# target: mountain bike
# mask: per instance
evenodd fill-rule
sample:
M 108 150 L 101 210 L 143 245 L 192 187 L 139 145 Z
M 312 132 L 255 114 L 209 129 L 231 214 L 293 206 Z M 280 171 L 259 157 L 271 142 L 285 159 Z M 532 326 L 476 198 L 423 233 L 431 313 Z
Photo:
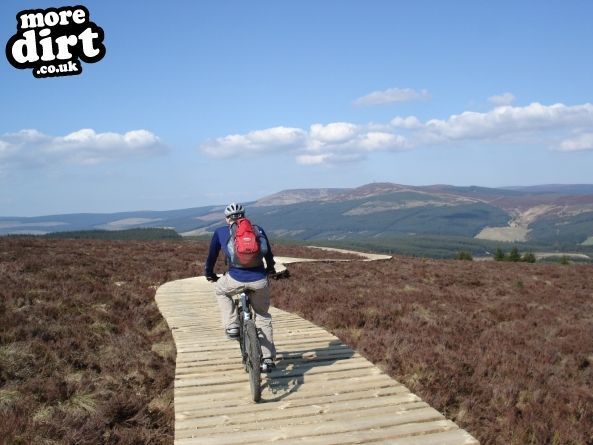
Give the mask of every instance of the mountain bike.
M 243 365 L 249 376 L 252 400 L 255 402 L 259 402 L 261 398 L 261 374 L 262 360 L 261 349 L 258 335 L 258 331 L 255 324 L 253 311 L 250 304 L 249 295 L 254 292 L 242 286 L 234 291 L 231 296 L 238 295 L 238 298 L 233 298 L 239 324 L 239 342 Z

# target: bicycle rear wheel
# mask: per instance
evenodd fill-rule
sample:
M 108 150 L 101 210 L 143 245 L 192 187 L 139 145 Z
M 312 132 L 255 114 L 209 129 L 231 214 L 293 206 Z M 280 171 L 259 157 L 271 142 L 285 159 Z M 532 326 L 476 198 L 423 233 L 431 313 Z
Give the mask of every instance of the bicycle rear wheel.
M 249 374 L 252 399 L 255 402 L 259 402 L 261 398 L 261 384 L 260 380 L 261 364 L 261 352 L 260 345 L 255 324 L 253 320 L 247 320 L 245 323 L 245 345 L 248 358 L 247 362 Z

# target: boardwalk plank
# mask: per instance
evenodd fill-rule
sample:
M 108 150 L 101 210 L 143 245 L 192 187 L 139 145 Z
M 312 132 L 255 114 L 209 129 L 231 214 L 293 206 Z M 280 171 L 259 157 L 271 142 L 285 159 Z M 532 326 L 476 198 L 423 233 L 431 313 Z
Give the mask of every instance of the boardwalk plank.
M 200 434 L 200 439 L 204 445 L 219 444 L 231 445 L 236 444 L 278 441 L 280 439 L 286 440 L 301 439 L 308 437 L 324 436 L 349 432 L 354 432 L 412 423 L 417 423 L 423 428 L 428 421 L 443 420 L 443 416 L 431 407 L 407 411 L 399 411 L 389 414 L 365 416 L 360 412 L 358 416 L 350 414 L 335 420 L 326 420 L 321 415 L 311 418 L 318 421 L 304 424 L 297 424 L 291 423 L 286 426 L 278 426 L 273 423 L 265 421 L 249 425 L 250 430 L 242 430 L 238 427 L 232 428 L 219 427 L 218 431 L 209 429 L 207 434 Z M 180 435 L 190 434 L 182 430 Z M 180 439 L 179 444 L 187 443 Z M 199 434 L 199 429 L 193 434 Z
M 298 443 L 317 445 L 346 444 L 371 442 L 407 445 L 478 445 L 478 441 L 408 390 L 323 329 L 295 315 L 273 308 L 275 342 L 278 350 L 276 371 L 263 377 L 262 404 L 251 403 L 248 377 L 242 368 L 237 342 L 226 339 L 222 330 L 212 284 L 200 277 L 166 283 L 157 290 L 156 301 L 172 332 L 177 351 L 174 397 L 175 409 L 175 445 L 205 444 L 227 444 Z

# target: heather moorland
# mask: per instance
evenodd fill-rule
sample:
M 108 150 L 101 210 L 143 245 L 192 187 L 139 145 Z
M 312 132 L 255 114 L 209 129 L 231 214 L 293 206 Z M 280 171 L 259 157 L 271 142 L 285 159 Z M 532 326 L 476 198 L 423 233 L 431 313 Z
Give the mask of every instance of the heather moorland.
M 315 264 L 295 264 L 290 266 L 291 278 L 274 283 L 274 304 L 325 327 L 479 439 L 484 444 L 593 444 L 593 267 L 589 265 L 536 264 L 437 260 L 397 257 L 390 261 L 369 263 Z
M 0 237 L 0 444 L 64 443 L 73 444 L 164 444 L 173 442 L 173 380 L 176 354 L 172 336 L 154 301 L 155 291 L 161 283 L 202 273 L 208 245 L 202 241 L 124 241 L 59 239 L 26 237 Z M 297 246 L 278 246 L 278 254 L 322 258 L 347 258 L 351 256 Z M 222 273 L 224 265 L 220 257 L 215 271 Z
M 589 265 L 540 264 L 450 261 L 397 257 L 390 261 L 372 262 L 291 264 L 289 279 L 273 281 L 273 305 L 297 313 L 330 330 L 486 444 L 593 444 L 593 267 Z M 176 349 L 169 331 L 154 302 L 155 289 L 164 282 L 201 273 L 208 243 L 201 241 L 127 241 L 59 240 L 28 237 L 2 237 L 0 245 L 0 436 L 6 444 L 52 443 L 93 444 L 171 444 L 173 439 L 173 382 Z M 279 245 L 275 253 L 290 256 L 308 256 L 309 248 Z M 328 259 L 336 254 L 318 252 L 314 254 Z

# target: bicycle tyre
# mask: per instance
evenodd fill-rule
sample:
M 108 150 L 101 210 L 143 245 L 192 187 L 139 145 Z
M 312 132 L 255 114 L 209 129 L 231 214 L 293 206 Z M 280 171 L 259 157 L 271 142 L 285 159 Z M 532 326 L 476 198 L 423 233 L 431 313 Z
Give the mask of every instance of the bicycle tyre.
M 249 372 L 247 347 L 245 331 L 244 325 L 243 314 L 242 310 L 238 307 L 239 333 L 239 343 L 243 367 L 246 373 Z
M 259 402 L 261 398 L 261 383 L 260 379 L 261 367 L 261 352 L 260 345 L 255 324 L 253 320 L 247 320 L 245 323 L 245 344 L 248 357 L 247 363 L 248 365 L 252 400 L 255 402 Z

